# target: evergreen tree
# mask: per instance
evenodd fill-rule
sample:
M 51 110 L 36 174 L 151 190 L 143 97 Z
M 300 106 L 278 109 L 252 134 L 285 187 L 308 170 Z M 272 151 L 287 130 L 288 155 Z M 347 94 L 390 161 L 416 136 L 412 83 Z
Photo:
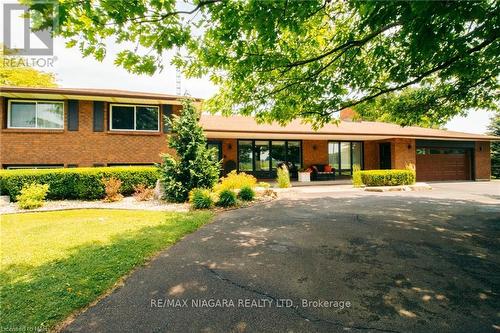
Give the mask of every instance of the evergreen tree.
M 491 142 L 491 154 L 492 176 L 495 178 L 500 178 L 500 142 Z M 491 122 L 488 128 L 490 134 L 496 136 L 500 136 L 500 113 L 498 112 L 491 118 Z
M 172 134 L 169 139 L 169 146 L 176 150 L 177 155 L 164 154 L 161 169 L 161 180 L 165 189 L 165 199 L 175 202 L 183 202 L 187 200 L 189 192 L 195 188 L 211 188 L 217 181 L 219 177 L 220 164 L 214 151 L 208 148 L 206 142 L 206 138 L 199 123 L 199 113 L 194 106 L 191 100 L 187 99 L 183 101 L 183 108 L 179 117 L 174 115 L 171 120 L 167 120 L 172 128 Z

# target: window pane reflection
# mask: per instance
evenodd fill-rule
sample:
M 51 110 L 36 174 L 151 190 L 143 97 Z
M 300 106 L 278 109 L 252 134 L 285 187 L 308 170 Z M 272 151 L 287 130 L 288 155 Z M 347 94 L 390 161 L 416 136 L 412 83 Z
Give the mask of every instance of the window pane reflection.
M 252 159 L 252 150 L 253 146 L 252 145 L 252 141 L 248 140 L 249 141 L 239 141 L 239 147 L 238 145 L 239 155 L 239 159 L 238 157 L 239 165 L 239 170 L 244 171 L 251 171 L 253 170 Z
M 268 141 L 255 141 L 255 149 L 254 153 L 255 159 L 255 171 L 268 171 L 269 169 L 269 145 Z

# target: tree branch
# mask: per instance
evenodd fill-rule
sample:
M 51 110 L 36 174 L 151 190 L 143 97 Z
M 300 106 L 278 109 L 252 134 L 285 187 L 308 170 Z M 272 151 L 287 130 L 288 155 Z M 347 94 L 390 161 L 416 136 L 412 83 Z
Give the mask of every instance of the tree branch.
M 352 40 L 345 43 L 328 51 L 327 52 L 315 57 L 303 60 L 297 61 L 284 66 L 289 68 L 299 66 L 320 60 L 332 54 L 341 50 L 345 50 L 357 46 L 361 46 L 365 44 L 377 36 L 388 30 L 392 28 L 400 25 L 400 23 L 396 22 L 387 25 L 375 31 L 368 35 L 364 38 L 359 40 Z
M 167 18 L 172 16 L 183 15 L 190 15 L 196 12 L 206 5 L 214 4 L 215 3 L 221 2 L 224 0 L 204 0 L 199 3 L 196 7 L 191 10 L 182 10 L 171 12 L 165 13 L 153 18 L 153 17 L 144 16 L 134 17 L 126 21 L 132 21 L 140 24 L 143 23 L 153 23 L 161 21 Z M 106 25 L 114 25 L 117 23 L 110 23 Z
M 299 80 L 293 81 L 287 84 L 286 84 L 280 88 L 274 90 L 265 95 L 264 96 L 264 97 L 268 97 L 272 95 L 276 94 L 282 91 L 298 84 L 306 82 L 311 79 L 318 76 L 318 75 L 330 66 L 342 56 L 348 50 L 346 49 L 345 49 L 326 64 L 324 65 L 314 72 Z
M 381 95 L 392 92 L 400 90 L 414 84 L 419 83 L 423 79 L 433 74 L 450 66 L 459 60 L 468 55 L 478 51 L 491 44 L 499 38 L 496 33 L 492 38 L 486 40 L 462 54 L 453 57 L 444 62 L 437 66 L 423 73 L 412 80 L 394 87 L 381 90 L 378 92 L 355 101 L 350 102 L 343 105 L 337 110 L 334 112 L 337 112 L 345 108 L 352 107 L 362 103 L 373 99 Z

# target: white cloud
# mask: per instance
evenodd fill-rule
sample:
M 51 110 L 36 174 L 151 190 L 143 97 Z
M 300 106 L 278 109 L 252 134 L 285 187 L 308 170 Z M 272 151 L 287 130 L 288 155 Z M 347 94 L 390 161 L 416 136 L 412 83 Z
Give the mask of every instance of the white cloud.
M 448 130 L 464 132 L 481 134 L 485 134 L 487 131 L 487 126 L 489 125 L 491 117 L 493 116 L 493 112 L 489 112 L 481 110 L 477 111 L 469 111 L 466 117 L 458 116 L 455 117 L 445 125 Z

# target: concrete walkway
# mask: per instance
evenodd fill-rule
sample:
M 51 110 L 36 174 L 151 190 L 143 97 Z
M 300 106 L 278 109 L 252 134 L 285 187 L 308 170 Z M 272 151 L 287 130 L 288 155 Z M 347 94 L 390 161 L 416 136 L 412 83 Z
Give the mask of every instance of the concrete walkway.
M 500 262 L 500 183 L 486 183 L 433 184 L 434 190 L 423 192 L 371 193 L 360 191 L 350 191 L 302 193 L 258 206 L 222 213 L 216 220 L 162 253 L 146 267 L 139 269 L 128 278 L 123 286 L 82 314 L 66 328 L 67 332 L 354 332 L 496 332 L 499 326 Z

